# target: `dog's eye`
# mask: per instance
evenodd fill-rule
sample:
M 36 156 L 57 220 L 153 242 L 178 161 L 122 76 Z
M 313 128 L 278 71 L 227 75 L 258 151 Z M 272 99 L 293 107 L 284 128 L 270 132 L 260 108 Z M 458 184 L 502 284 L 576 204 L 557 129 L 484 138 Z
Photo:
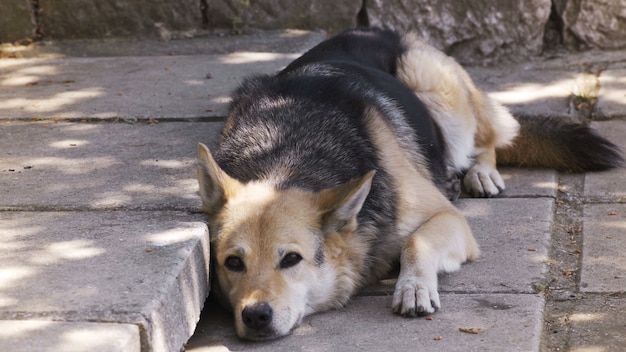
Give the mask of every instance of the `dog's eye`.
M 292 253 L 288 253 L 281 261 L 280 264 L 280 268 L 283 269 L 289 268 L 294 266 L 298 264 L 302 259 L 302 257 L 298 254 L 294 252 L 290 252 Z
M 224 266 L 228 269 L 232 271 L 243 271 L 245 268 L 244 263 L 241 259 L 241 258 L 234 256 L 229 256 L 225 261 Z

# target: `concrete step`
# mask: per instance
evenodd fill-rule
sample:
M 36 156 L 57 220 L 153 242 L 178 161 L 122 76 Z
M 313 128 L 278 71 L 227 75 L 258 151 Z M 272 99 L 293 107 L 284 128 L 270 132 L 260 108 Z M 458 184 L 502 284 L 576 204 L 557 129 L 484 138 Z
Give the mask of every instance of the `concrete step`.
M 31 345 L 39 346 L 37 350 L 64 351 L 71 347 L 76 335 L 112 336 L 97 342 L 96 346 L 110 352 L 122 347 L 129 351 L 143 350 L 154 351 L 174 351 L 179 349 L 195 329 L 201 308 L 208 293 L 208 272 L 209 254 L 208 231 L 201 215 L 171 211 L 112 211 L 20 212 L 0 212 L 0 239 L 2 243 L 0 259 L 0 319 L 5 326 L 21 323 L 11 328 L 20 333 L 4 340 L 3 347 L 10 351 L 28 351 Z M 127 343 L 120 345 L 121 338 L 128 339 Z M 72 324 L 59 325 L 55 322 L 67 322 Z M 23 321 L 37 321 L 29 325 Z M 81 346 L 90 347 L 85 341 Z

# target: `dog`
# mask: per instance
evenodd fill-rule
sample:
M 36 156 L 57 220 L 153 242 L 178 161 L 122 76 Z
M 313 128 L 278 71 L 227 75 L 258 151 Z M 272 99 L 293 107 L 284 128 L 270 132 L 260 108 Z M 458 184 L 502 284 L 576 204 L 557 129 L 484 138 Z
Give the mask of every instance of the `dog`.
M 233 94 L 230 109 L 218 144 L 212 154 L 204 144 L 199 145 L 198 183 L 204 211 L 208 214 L 216 288 L 212 289 L 233 309 L 236 333 L 242 339 L 265 340 L 289 335 L 307 314 L 341 307 L 363 286 L 377 281 L 399 263 L 400 270 L 392 300 L 392 311 L 404 317 L 430 315 L 440 308 L 437 274 L 458 270 L 462 263 L 479 258 L 479 247 L 465 218 L 448 199 L 460 189 L 476 197 L 495 197 L 506 188 L 495 163 L 542 166 L 572 171 L 609 169 L 623 164 L 618 148 L 586 126 L 551 118 L 515 119 L 507 109 L 476 88 L 466 71 L 454 60 L 413 35 L 375 28 L 350 29 L 317 45 L 275 75 L 260 74 L 247 78 Z

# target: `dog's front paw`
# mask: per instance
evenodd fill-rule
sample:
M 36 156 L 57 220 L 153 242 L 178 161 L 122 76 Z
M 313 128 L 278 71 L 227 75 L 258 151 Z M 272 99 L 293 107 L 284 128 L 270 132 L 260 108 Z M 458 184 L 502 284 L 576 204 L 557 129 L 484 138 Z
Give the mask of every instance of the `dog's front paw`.
M 393 299 L 392 308 L 394 313 L 407 317 L 412 317 L 428 315 L 433 313 L 440 308 L 440 304 L 439 295 L 437 291 L 436 283 L 429 285 L 426 284 L 426 280 L 415 277 L 399 278 L 396 284 Z
M 500 174 L 496 169 L 489 165 L 483 164 L 474 164 L 464 176 L 463 183 L 465 191 L 475 197 L 491 197 L 496 196 L 502 192 L 505 188 L 504 182 Z

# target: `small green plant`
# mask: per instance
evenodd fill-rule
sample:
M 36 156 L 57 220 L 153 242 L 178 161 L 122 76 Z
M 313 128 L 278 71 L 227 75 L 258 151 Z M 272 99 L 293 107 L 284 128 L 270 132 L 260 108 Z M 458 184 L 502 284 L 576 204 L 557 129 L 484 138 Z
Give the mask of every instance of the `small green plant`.
M 574 89 L 570 96 L 571 103 L 576 111 L 589 112 L 595 107 L 597 101 L 599 87 L 597 76 L 590 73 L 583 73 L 576 78 Z
M 230 17 L 232 29 L 232 33 L 239 35 L 243 33 L 247 26 L 244 22 L 241 16 L 242 11 L 245 11 L 248 6 L 249 8 L 251 4 L 250 0 L 236 0 L 235 4 L 237 15 Z
M 246 27 L 246 26 L 242 19 L 238 16 L 230 17 L 232 29 L 231 27 L 231 29 L 233 34 L 240 35 L 242 34 Z

